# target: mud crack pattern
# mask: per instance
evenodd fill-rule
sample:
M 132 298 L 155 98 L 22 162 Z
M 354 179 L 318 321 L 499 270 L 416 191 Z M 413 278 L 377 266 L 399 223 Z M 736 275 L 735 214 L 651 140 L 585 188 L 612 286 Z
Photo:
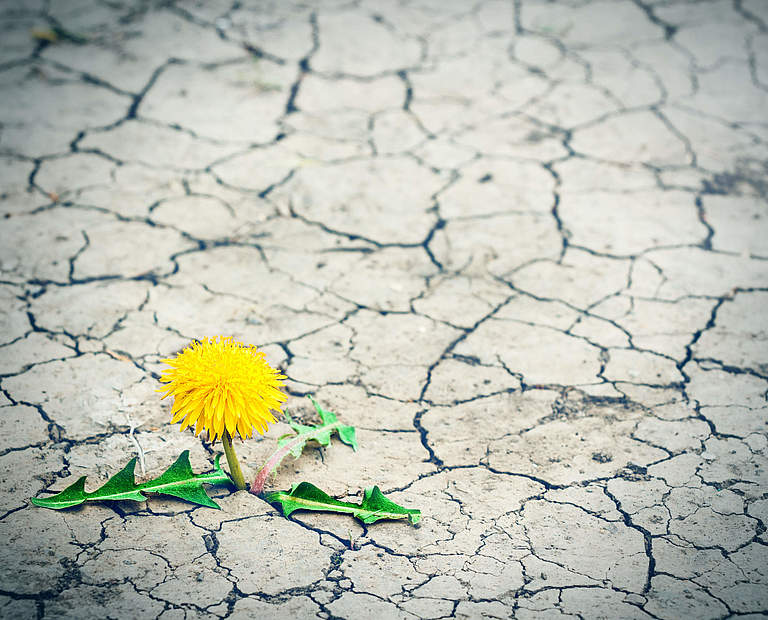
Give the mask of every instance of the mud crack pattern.
M 266 0 L 257 2 L 224 0 L 3 0 L 0 9 L 0 530 L 0 616 L 48 618 L 437 618 L 754 618 L 768 614 L 768 473 L 768 224 L 768 4 L 761 0 L 480 0 Z M 296 514 L 288 520 L 248 493 L 219 494 L 222 512 L 159 499 L 56 513 L 28 506 L 27 497 L 61 488 L 86 472 L 95 486 L 142 449 L 148 474 L 161 471 L 186 447 L 197 471 L 211 467 L 212 449 L 172 426 L 156 392 L 160 361 L 194 338 L 222 333 L 260 346 L 289 379 L 289 412 L 309 420 L 308 392 L 359 430 L 360 453 L 335 445 L 283 466 L 273 487 L 307 479 L 342 497 L 376 483 L 397 502 L 424 510 L 421 528 L 386 522 L 366 528 L 342 516 Z M 239 451 L 251 476 L 285 428 L 275 427 L 268 440 L 245 442 Z

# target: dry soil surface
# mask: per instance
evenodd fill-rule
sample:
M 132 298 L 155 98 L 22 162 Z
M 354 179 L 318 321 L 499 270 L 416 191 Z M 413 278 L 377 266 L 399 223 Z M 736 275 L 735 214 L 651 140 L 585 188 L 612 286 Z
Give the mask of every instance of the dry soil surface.
M 714 619 L 768 614 L 768 405 L 768 1 L 587 0 L 239 1 L 3 0 L 0 11 L 0 616 L 18 618 L 548 618 Z M 289 378 L 287 412 L 313 422 L 308 392 L 358 430 L 359 452 L 337 442 L 284 464 L 268 487 L 282 490 L 303 479 L 350 500 L 374 483 L 398 503 L 423 510 L 420 528 L 396 521 L 364 526 L 344 515 L 297 513 L 287 519 L 257 496 L 212 488 L 222 511 L 161 499 L 51 511 L 28 504 L 88 474 L 91 490 L 143 450 L 147 477 L 160 473 L 186 448 L 196 471 L 209 470 L 218 449 L 170 424 L 169 406 L 156 392 L 162 361 L 194 339 L 221 334 L 258 345 Z M 237 445 L 250 478 L 288 427 L 280 423 L 266 437 Z

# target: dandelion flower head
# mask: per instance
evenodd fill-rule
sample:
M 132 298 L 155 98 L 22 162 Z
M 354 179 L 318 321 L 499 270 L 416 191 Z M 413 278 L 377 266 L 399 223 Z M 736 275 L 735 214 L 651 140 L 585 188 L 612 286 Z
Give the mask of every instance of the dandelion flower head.
M 236 342 L 232 338 L 218 337 L 193 342 L 174 358 L 162 360 L 172 368 L 163 371 L 160 381 L 168 384 L 158 391 L 174 398 L 172 423 L 181 422 L 181 431 L 194 425 L 196 435 L 206 429 L 212 442 L 224 435 L 225 429 L 232 438 L 236 432 L 243 438 L 250 438 L 254 427 L 261 435 L 267 430 L 268 424 L 276 421 L 271 410 L 278 410 L 287 397 L 279 389 L 285 376 L 270 367 L 263 354 L 256 347 Z

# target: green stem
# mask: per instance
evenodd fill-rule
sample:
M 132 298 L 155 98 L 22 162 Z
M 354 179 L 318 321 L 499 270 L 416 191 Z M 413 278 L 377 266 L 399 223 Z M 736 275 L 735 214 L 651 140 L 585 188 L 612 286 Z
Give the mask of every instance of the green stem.
M 239 462 L 235 453 L 231 437 L 226 429 L 222 437 L 222 441 L 230 471 L 237 490 L 245 490 L 246 486 Z

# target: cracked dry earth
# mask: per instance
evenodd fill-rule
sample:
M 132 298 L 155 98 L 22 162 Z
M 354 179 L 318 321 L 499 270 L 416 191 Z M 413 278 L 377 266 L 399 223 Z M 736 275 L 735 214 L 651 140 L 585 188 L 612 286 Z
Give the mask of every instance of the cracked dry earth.
M 768 426 L 768 225 L 768 3 L 763 0 L 381 1 L 232 1 L 6 0 L 0 3 L 0 498 L 0 616 L 10 618 L 661 618 L 756 618 L 768 615 Z M 186 448 L 196 471 L 210 470 L 215 450 L 170 424 L 169 405 L 155 392 L 163 360 L 194 339 L 219 333 L 257 344 L 289 378 L 287 411 L 309 423 L 308 392 L 358 430 L 358 454 L 336 441 L 281 466 L 272 490 L 306 479 L 340 498 L 376 483 L 398 503 L 423 510 L 421 527 L 388 521 L 365 527 L 343 515 L 296 513 L 288 520 L 256 496 L 212 488 L 221 512 L 162 498 L 54 512 L 29 505 L 27 498 L 60 490 L 85 473 L 93 490 L 143 448 L 147 476 L 159 474 Z M 265 437 L 238 445 L 250 478 L 288 427 L 280 423 Z

